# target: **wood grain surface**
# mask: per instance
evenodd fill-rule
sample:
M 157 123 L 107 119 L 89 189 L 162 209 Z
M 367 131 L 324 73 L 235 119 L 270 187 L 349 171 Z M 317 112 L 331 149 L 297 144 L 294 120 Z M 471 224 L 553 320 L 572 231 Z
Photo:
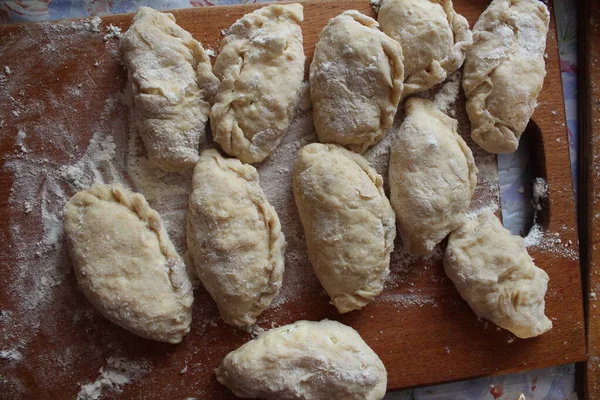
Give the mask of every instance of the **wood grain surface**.
M 586 289 L 586 310 L 588 358 L 586 365 L 586 399 L 600 399 L 600 309 L 598 300 L 600 299 L 600 86 L 600 40 L 600 9 L 590 1 L 582 1 L 581 6 L 581 17 L 579 21 L 584 35 L 580 37 L 582 54 L 579 76 L 582 81 L 581 113 L 579 114 L 582 121 L 580 139 L 580 178 L 583 203 L 580 203 L 582 232 L 583 251 L 585 267 Z
M 537 264 L 549 274 L 550 280 L 545 309 L 555 325 L 550 332 L 538 338 L 526 340 L 513 339 L 507 332 L 477 319 L 444 275 L 440 260 L 430 265 L 419 259 L 405 271 L 395 287 L 386 289 L 387 296 L 413 294 L 434 300 L 424 303 L 400 306 L 391 302 L 374 302 L 359 312 L 339 316 L 319 287 L 299 299 L 268 310 L 262 319 L 280 325 L 300 319 L 336 319 L 357 329 L 386 365 L 390 390 L 543 367 L 584 360 L 586 355 L 580 273 L 577 256 L 566 257 L 562 252 L 533 249 L 531 253 Z M 23 356 L 27 363 L 0 363 L 0 393 L 25 390 L 28 398 L 74 398 L 82 382 L 94 381 L 107 356 L 116 352 L 130 359 L 143 358 L 151 363 L 152 371 L 123 387 L 123 398 L 174 398 L 228 399 L 233 397 L 227 389 L 216 382 L 213 371 L 227 353 L 249 340 L 250 334 L 227 326 L 221 321 L 207 328 L 206 320 L 217 312 L 209 296 L 200 287 L 195 293 L 194 316 L 191 332 L 180 346 L 161 344 L 139 338 L 113 325 L 93 311 L 90 318 L 82 320 L 71 318 L 70 312 L 75 305 L 87 302 L 77 289 L 73 274 L 68 274 L 54 298 L 51 309 L 66 316 L 47 329 L 42 323 Z M 68 49 L 73 55 L 59 65 L 48 67 L 46 58 L 52 56 L 46 50 L 52 38 L 28 42 L 35 33 L 51 31 L 56 23 L 0 27 L 0 67 L 7 66 L 25 77 L 19 86 L 7 88 L 10 99 L 34 100 L 78 84 L 83 73 L 94 81 L 93 96 L 104 101 L 110 94 L 123 91 L 126 75 L 113 44 L 104 42 L 101 34 L 87 35 Z M 552 20 L 547 47 L 546 76 L 538 107 L 526 132 L 531 147 L 534 172 L 548 181 L 550 193 L 539 220 L 544 230 L 560 233 L 562 242 L 578 243 L 557 44 Z M 55 114 L 69 110 L 68 126 L 81 133 L 76 139 L 78 149 L 85 149 L 98 122 L 100 103 L 91 108 L 76 96 L 70 104 L 58 104 L 26 118 L 3 108 L 0 148 L 4 156 L 15 152 L 15 137 L 20 127 L 43 123 Z M 178 23 L 206 46 L 217 50 L 222 31 L 246 13 L 264 5 L 253 4 L 227 7 L 206 7 L 173 11 Z M 305 21 L 302 25 L 308 66 L 319 33 L 328 20 L 346 9 L 356 9 L 370 16 L 375 15 L 367 0 L 324 0 L 304 2 Z M 11 243 L 11 224 L 28 217 L 9 203 L 14 177 L 3 156 L 0 177 L 0 237 L 3 243 Z M 8 289 L 25 256 L 35 257 L 12 244 L 3 246 L 0 273 L 0 284 Z M 62 165 L 73 156 L 41 138 L 33 138 L 24 157 L 44 155 Z M 487 1 L 455 0 L 455 8 L 473 24 L 487 5 Z M 10 311 L 14 323 L 27 316 L 17 309 L 9 290 L 0 290 L 0 309 Z M 102 29 L 111 24 L 126 30 L 133 15 L 103 16 Z M 47 356 L 65 348 L 71 352 L 68 364 Z M 114 110 L 114 119 L 123 118 L 123 110 Z M 56 30 L 70 35 L 63 22 Z M 31 226 L 31 235 L 36 236 L 41 227 Z M 294 268 L 293 260 L 286 259 L 286 269 Z M 12 104 L 7 96 L 1 104 Z M 106 332 L 111 332 L 110 341 L 106 340 Z

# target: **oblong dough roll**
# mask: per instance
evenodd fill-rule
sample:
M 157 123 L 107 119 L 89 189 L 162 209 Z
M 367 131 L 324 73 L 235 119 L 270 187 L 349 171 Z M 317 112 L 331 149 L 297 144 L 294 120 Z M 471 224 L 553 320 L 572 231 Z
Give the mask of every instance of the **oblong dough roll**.
M 320 34 L 310 68 L 310 89 L 313 108 L 313 115 L 316 131 L 321 142 L 341 144 L 354 151 L 361 153 L 381 139 L 386 129 L 392 125 L 403 88 L 403 77 L 402 49 L 399 43 L 379 31 L 377 21 L 354 10 L 349 10 L 330 20 Z
M 408 252 L 420 255 L 428 255 L 439 242 L 464 222 L 477 181 L 477 171 L 471 150 L 457 132 L 457 121 L 444 114 L 429 100 L 414 97 L 408 99 L 405 106 L 407 115 L 392 143 L 389 172 L 390 200 L 396 214 L 398 227 L 404 247 Z
M 317 276 L 339 312 L 343 313 L 362 308 L 382 291 L 384 283 L 389 273 L 389 262 L 395 236 L 395 215 L 384 192 L 382 178 L 363 157 L 338 145 L 314 143 L 306 146 L 299 151 L 294 165 L 293 186 L 295 198 L 306 237 L 309 258 Z
M 221 80 L 221 86 L 210 114 L 211 126 L 214 140 L 221 145 L 224 151 L 247 163 L 256 163 L 262 161 L 271 154 L 280 142 L 290 123 L 303 80 L 305 60 L 302 32 L 299 24 L 303 21 L 303 7 L 299 4 L 279 5 L 275 4 L 264 7 L 244 16 L 231 26 L 222 41 L 220 50 L 213 71 Z
M 523 238 L 510 234 L 492 212 L 488 210 L 473 219 L 468 220 L 466 224 L 450 234 L 444 258 L 444 268 L 447 275 L 452 280 L 460 294 L 477 316 L 485 318 L 521 338 L 535 337 L 552 329 L 552 322 L 544 315 L 545 303 L 544 299 L 549 279 L 547 273 L 536 266 L 527 252 Z
M 64 208 L 64 227 L 77 281 L 82 291 L 95 308 L 114 323 L 140 336 L 155 340 L 178 344 L 189 331 L 192 315 L 191 307 L 193 302 L 192 287 L 183 261 L 172 244 L 157 212 L 151 209 L 143 196 L 132 192 L 119 185 L 108 186 L 97 184 L 86 190 L 76 193 Z
M 461 15 L 454 12 L 452 0 L 384 0 L 380 8 L 377 19 L 382 31 L 401 44 L 404 57 L 404 90 L 402 94 L 403 98 L 411 94 L 426 90 L 437 84 L 442 82 L 462 65 L 468 48 L 472 43 L 472 34 L 467 20 Z
M 168 172 L 190 173 L 199 159 L 198 149 L 204 138 L 211 103 L 218 86 L 218 79 L 213 75 L 210 60 L 200 43 L 193 39 L 189 33 L 177 25 L 172 14 L 159 12 L 147 7 L 140 7 L 133 20 L 133 24 L 122 37 L 123 57 L 129 73 L 128 84 L 133 96 L 133 102 L 137 127 L 153 164 Z
M 252 325 L 258 315 L 268 307 L 281 286 L 284 267 L 284 255 L 286 244 L 275 209 L 269 204 L 259 184 L 259 175 L 255 168 L 236 159 L 222 157 L 216 149 L 210 149 L 203 152 L 194 171 L 187 220 L 187 245 L 197 273 L 204 286 L 215 301 L 225 322 L 240 327 Z
M 467 54 L 462 82 L 467 99 L 466 107 L 471 123 L 471 135 L 474 141 L 485 150 L 492 153 L 510 153 L 517 149 L 519 140 L 529 121 L 537 104 L 537 98 L 542 88 L 544 78 L 546 74 L 544 56 L 549 23 L 549 13 L 547 7 L 539 0 L 494 0 L 482 14 L 473 29 L 474 42 Z
M 227 355 L 216 371 L 217 380 L 231 389 L 235 395 L 245 398 L 255 398 L 279 400 L 295 399 L 379 400 L 385 396 L 387 381 L 387 373 L 384 365 L 377 355 L 363 340 L 355 330 L 336 321 L 323 320 L 319 322 L 307 321 L 298 321 L 293 324 L 270 330 Z

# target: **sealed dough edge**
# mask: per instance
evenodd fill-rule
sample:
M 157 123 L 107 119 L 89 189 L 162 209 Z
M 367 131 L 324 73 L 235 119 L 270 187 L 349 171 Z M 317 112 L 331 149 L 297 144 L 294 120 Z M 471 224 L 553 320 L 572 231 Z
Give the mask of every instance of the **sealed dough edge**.
M 471 218 L 461 227 L 450 234 L 443 262 L 445 272 L 452 281 L 460 294 L 477 316 L 482 317 L 511 332 L 518 337 L 524 339 L 538 336 L 547 332 L 552 328 L 552 323 L 545 313 L 545 297 L 549 280 L 548 273 L 535 265 L 527 251 L 523 237 L 510 234 L 502 225 L 499 219 L 489 210 L 485 210 L 479 215 Z
M 276 210 L 268 201 L 259 184 L 259 174 L 254 167 L 235 158 L 224 157 L 215 149 L 208 149 L 201 153 L 199 162 L 194 171 L 187 215 L 187 243 L 190 257 L 198 276 L 218 307 L 221 316 L 226 323 L 238 327 L 247 327 L 255 323 L 258 316 L 269 306 L 281 287 L 284 269 L 284 257 L 286 242 Z
M 150 207 L 144 197 L 117 184 L 110 186 L 96 183 L 89 189 L 77 192 L 64 207 L 64 225 L 69 252 L 73 261 L 75 274 L 79 287 L 90 302 L 102 315 L 114 323 L 142 337 L 172 343 L 179 343 L 190 330 L 193 298 L 192 287 L 184 262 L 177 252 L 166 231 L 158 213 Z
M 356 400 L 381 400 L 385 395 L 387 383 L 387 372 L 381 360 L 353 328 L 335 321 L 325 319 L 318 322 L 301 320 L 292 324 L 269 330 L 257 338 L 248 342 L 227 355 L 215 371 L 217 381 L 230 388 L 236 396 L 244 398 L 258 398 L 270 400 L 291 399 L 333 399 Z

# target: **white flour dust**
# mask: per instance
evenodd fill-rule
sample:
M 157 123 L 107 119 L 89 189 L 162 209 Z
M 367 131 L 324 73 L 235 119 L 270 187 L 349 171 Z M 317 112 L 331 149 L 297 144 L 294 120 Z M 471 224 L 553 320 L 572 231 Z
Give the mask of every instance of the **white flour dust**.
M 80 390 L 77 395 L 77 400 L 96 400 L 101 398 L 105 391 L 118 394 L 121 393 L 121 388 L 133 380 L 141 377 L 151 371 L 151 367 L 146 360 L 139 360 L 129 361 L 122 358 L 111 358 L 106 359 L 107 364 L 99 369 L 100 376 L 93 382 L 80 385 Z

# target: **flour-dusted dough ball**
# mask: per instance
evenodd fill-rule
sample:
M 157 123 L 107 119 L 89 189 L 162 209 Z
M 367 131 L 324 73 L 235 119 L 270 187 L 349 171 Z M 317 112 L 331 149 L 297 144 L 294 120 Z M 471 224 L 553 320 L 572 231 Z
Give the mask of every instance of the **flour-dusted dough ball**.
M 485 318 L 521 338 L 535 337 L 552 329 L 552 322 L 544 315 L 545 303 L 544 299 L 549 279 L 547 273 L 536 266 L 527 251 L 523 239 L 519 236 L 512 235 L 502 225 L 498 218 L 489 209 L 450 234 L 444 260 L 444 267 L 447 275 L 452 280 L 460 294 L 477 316 Z
M 321 142 L 341 144 L 354 151 L 362 153 L 370 146 L 376 143 L 383 137 L 385 130 L 392 125 L 403 88 L 403 77 L 402 49 L 399 43 L 379 31 L 377 21 L 354 10 L 345 12 L 330 20 L 320 34 L 310 68 L 310 89 L 313 108 L 313 115 L 316 131 Z
M 549 21 L 549 12 L 543 2 L 536 0 L 494 0 L 480 17 L 473 30 L 474 44 L 467 53 L 462 83 L 467 97 L 467 110 L 471 123 L 471 135 L 474 141 L 485 150 L 492 153 L 510 153 L 517 149 L 520 136 L 525 129 L 537 105 L 537 98 L 541 90 L 546 72 L 544 57 Z
M 255 168 L 236 159 L 222 157 L 216 149 L 203 151 L 194 172 L 187 219 L 187 245 L 198 276 L 216 303 L 225 322 L 235 326 L 242 327 L 254 324 L 257 318 L 269 305 L 281 287 L 286 243 L 276 211 L 268 202 L 259 184 L 259 175 Z
M 319 322 L 307 321 L 298 321 L 293 324 L 270 330 L 227 355 L 216 371 L 217 380 L 231 389 L 235 395 L 245 398 L 257 398 L 271 400 L 379 400 L 385 396 L 387 381 L 387 373 L 384 365 L 377 355 L 363 340 L 355 330 L 336 321 L 324 320 Z
M 101 314 L 118 325 L 142 337 L 178 344 L 189 331 L 192 315 L 191 307 L 193 302 L 192 286 L 183 261 L 172 244 L 157 212 L 151 209 L 143 196 L 132 192 L 119 185 L 108 186 L 97 184 L 86 190 L 76 193 L 64 207 L 64 227 L 77 281 L 84 295 Z
M 294 165 L 293 188 L 296 202 L 305 233 L 309 258 L 317 276 L 339 312 L 344 313 L 362 308 L 382 291 L 384 283 L 389 273 L 389 262 L 395 236 L 395 215 L 384 192 L 382 178 L 363 157 L 338 145 L 314 143 L 306 146 L 299 151 Z
M 461 66 L 465 58 L 466 51 L 472 43 L 472 34 L 467 20 L 462 16 L 454 11 L 452 0 L 384 0 L 378 14 L 378 21 L 382 31 L 401 44 L 404 58 L 404 90 L 401 97 L 406 97 L 411 94 L 426 90 L 443 81 Z
M 305 60 L 302 32 L 299 24 L 303 21 L 303 8 L 300 4 L 274 5 L 264 7 L 244 16 L 231 26 L 222 41 L 220 51 L 215 63 L 214 72 L 221 80 L 221 86 L 210 114 L 211 126 L 214 140 L 221 145 L 224 151 L 247 163 L 256 163 L 262 161 L 270 155 L 278 145 L 289 126 L 303 81 Z
M 133 24 L 121 39 L 125 64 L 128 70 L 128 85 L 132 95 L 135 114 L 135 122 L 153 164 L 166 171 L 190 174 L 199 158 L 198 149 L 204 138 L 211 103 L 218 86 L 218 79 L 213 75 L 209 58 L 199 42 L 193 39 L 191 35 L 177 25 L 172 14 L 159 12 L 147 7 L 140 7 L 133 20 Z
M 408 252 L 420 255 L 428 255 L 439 242 L 464 222 L 477 181 L 477 171 L 471 151 L 457 132 L 457 121 L 444 114 L 429 100 L 414 97 L 408 99 L 406 103 L 407 115 L 392 143 L 389 172 L 390 200 L 397 217 L 398 230 L 404 247 Z

